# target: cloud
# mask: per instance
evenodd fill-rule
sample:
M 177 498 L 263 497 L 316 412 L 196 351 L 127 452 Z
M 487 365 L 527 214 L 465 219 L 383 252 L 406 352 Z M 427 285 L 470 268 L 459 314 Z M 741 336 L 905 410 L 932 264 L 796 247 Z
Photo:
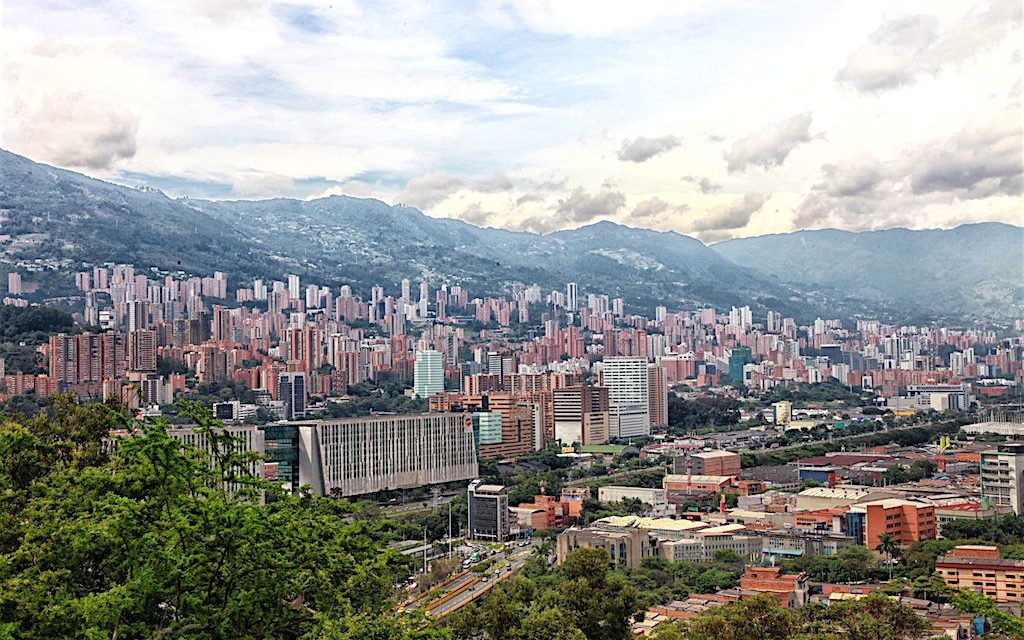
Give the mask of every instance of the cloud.
M 374 192 L 373 187 L 369 184 L 365 182 L 357 180 L 351 180 L 339 185 L 331 186 L 316 194 L 307 197 L 306 200 L 310 200 L 327 197 L 336 196 L 371 197 Z
M 539 202 L 545 199 L 542 195 L 529 193 L 523 195 L 516 199 L 515 203 L 517 207 L 532 202 Z
M 654 197 L 638 203 L 629 216 L 631 218 L 647 218 L 654 217 L 668 210 L 670 206 L 667 202 L 657 197 Z
M 396 196 L 395 201 L 410 205 L 422 209 L 427 209 L 442 202 L 465 185 L 462 179 L 443 172 L 433 172 L 417 177 L 410 180 L 403 191 Z
M 976 126 L 967 127 L 949 139 L 937 141 L 925 146 L 914 158 L 910 171 L 913 193 L 918 194 L 948 192 L 965 199 L 984 198 L 999 194 L 1015 196 L 1021 195 L 1024 170 L 1022 164 L 1024 131 L 1021 127 L 1022 115 L 1020 101 L 1007 106 L 1000 114 Z
M 559 179 L 552 178 L 548 178 L 537 180 L 526 179 L 521 181 L 524 186 L 534 191 L 548 192 L 559 191 L 563 191 L 568 182 L 568 178 L 564 177 Z
M 495 220 L 497 214 L 483 209 L 480 203 L 475 203 L 468 206 L 458 217 L 469 223 L 480 227 L 487 226 Z
M 698 178 L 695 176 L 685 176 L 681 179 L 684 181 L 693 183 L 701 193 L 706 194 L 717 192 L 722 188 L 720 184 L 714 183 L 707 177 Z
M 849 56 L 846 66 L 837 73 L 837 81 L 848 84 L 860 91 L 878 91 L 896 88 L 913 82 L 916 60 L 936 39 L 938 21 L 934 16 L 916 15 L 898 18 L 883 24 L 869 36 L 868 43 Z
M 1020 125 L 1022 114 L 1019 100 L 1010 100 L 951 136 L 939 136 L 913 149 L 907 150 L 901 159 L 884 163 L 876 159 L 862 159 L 842 164 L 823 164 L 821 177 L 797 208 L 794 223 L 797 228 L 833 226 L 857 230 L 919 224 L 922 219 L 936 220 L 926 212 L 940 206 L 956 205 L 959 216 L 968 209 L 965 205 L 970 201 L 998 197 L 1019 197 L 1024 189 L 1022 184 L 1024 148 L 1024 137 Z
M 179 6 L 188 13 L 201 16 L 215 23 L 229 23 L 256 13 L 260 13 L 266 10 L 269 4 L 268 0 L 179 0 Z
M 511 225 L 512 230 L 524 231 L 539 234 L 543 234 L 558 230 L 563 227 L 561 219 L 545 216 L 531 216 Z
M 921 75 L 938 75 L 946 66 L 958 64 L 979 52 L 992 47 L 1001 42 L 1021 22 L 1021 3 L 1017 0 L 996 0 L 977 6 L 943 32 L 939 31 L 938 19 L 930 15 L 902 16 L 885 22 L 869 35 L 867 42 L 850 55 L 845 66 L 836 74 L 836 80 L 862 92 L 881 92 L 913 84 Z
M 834 220 L 841 219 L 854 228 L 861 229 L 869 227 L 864 221 L 885 208 L 885 200 L 892 194 L 891 169 L 884 168 L 877 160 L 869 159 L 841 166 L 834 164 L 823 165 L 821 178 L 797 209 L 794 223 L 797 228 L 828 226 Z
M 498 193 L 512 190 L 514 185 L 507 175 L 501 172 L 497 172 L 489 177 L 481 180 L 473 184 L 473 190 L 483 193 Z
M 673 205 L 665 201 L 658 197 L 652 197 L 638 203 L 630 213 L 628 219 L 639 222 L 650 223 L 658 222 L 660 218 L 669 217 L 664 214 L 680 213 L 689 209 L 688 205 L 683 204 L 679 205 Z
M 716 208 L 703 217 L 693 221 L 690 226 L 691 231 L 701 232 L 722 231 L 742 228 L 748 224 L 755 213 L 761 209 L 770 196 L 764 194 L 750 193 L 728 205 Z
M 792 151 L 801 144 L 812 139 L 809 131 L 812 121 L 811 113 L 804 113 L 772 124 L 735 142 L 725 154 L 729 172 L 744 170 L 751 165 L 760 166 L 766 169 L 781 165 Z
M 66 167 L 100 170 L 111 169 L 118 160 L 134 158 L 137 148 L 138 118 L 105 101 L 88 98 L 79 93 L 59 93 L 48 95 L 31 107 L 26 107 L 13 114 L 12 122 L 18 122 L 18 126 L 12 129 L 11 145 L 24 149 L 38 159 Z
M 583 187 L 576 187 L 567 198 L 559 199 L 558 203 L 557 212 L 562 219 L 568 222 L 588 222 L 598 218 L 612 216 L 620 209 L 625 206 L 626 198 L 621 192 L 605 191 L 591 196 Z
M 235 195 L 246 198 L 259 198 L 278 197 L 284 194 L 289 194 L 295 190 L 295 181 L 290 177 L 278 174 L 255 174 L 243 176 L 234 182 L 232 191 Z
M 624 139 L 617 155 L 619 160 L 640 163 L 666 152 L 678 146 L 680 142 L 677 137 L 670 135 L 656 138 L 639 137 L 633 140 Z

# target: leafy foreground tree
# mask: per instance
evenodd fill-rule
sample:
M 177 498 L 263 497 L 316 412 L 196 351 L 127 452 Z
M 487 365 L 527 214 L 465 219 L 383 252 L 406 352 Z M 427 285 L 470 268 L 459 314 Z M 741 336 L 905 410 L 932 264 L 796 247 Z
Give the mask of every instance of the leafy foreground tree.
M 840 602 L 827 606 L 814 604 L 798 609 L 784 609 L 772 595 L 760 595 L 750 599 L 711 609 L 687 622 L 663 625 L 655 636 L 656 640 L 905 640 L 926 637 L 927 624 L 907 607 L 880 595 L 872 594 L 862 599 Z
M 959 610 L 988 618 L 995 632 L 1002 634 L 1015 640 L 1024 640 L 1024 619 L 1001 610 L 993 599 L 969 590 L 964 589 L 957 591 L 950 601 Z
M 629 637 L 631 619 L 641 611 L 636 591 L 626 583 L 622 575 L 609 569 L 609 556 L 604 550 L 583 548 L 573 552 L 555 571 L 538 578 L 516 577 L 494 588 L 480 604 L 471 605 L 453 617 L 449 626 L 456 638 L 470 640 L 623 640 Z
M 195 404 L 182 407 L 212 444 L 213 458 L 170 437 L 163 422 L 132 423 L 113 405 L 76 406 L 68 399 L 57 399 L 50 416 L 9 420 L 0 425 L 0 638 L 228 639 L 298 638 L 420 640 L 448 637 L 444 631 L 425 629 L 415 620 L 392 616 L 390 596 L 394 582 L 406 573 L 405 559 L 383 547 L 395 526 L 389 522 L 347 522 L 347 502 L 285 495 L 266 505 L 262 499 L 273 488 L 249 472 L 259 462 L 252 456 L 238 453 L 234 441 Z M 134 435 L 118 439 L 115 446 L 104 446 L 104 438 L 112 428 L 126 429 Z

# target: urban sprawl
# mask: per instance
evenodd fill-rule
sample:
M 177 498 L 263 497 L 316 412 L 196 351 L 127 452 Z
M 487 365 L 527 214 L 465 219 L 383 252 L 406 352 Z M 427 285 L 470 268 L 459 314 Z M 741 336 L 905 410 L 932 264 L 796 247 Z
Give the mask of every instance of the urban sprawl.
M 807 323 L 745 306 L 727 309 L 658 307 L 651 317 L 630 312 L 623 300 L 569 284 L 555 291 L 516 283 L 502 296 L 482 297 L 461 287 L 404 280 L 394 289 L 374 285 L 364 298 L 351 289 L 305 284 L 294 274 L 279 281 L 254 280 L 232 290 L 224 272 L 202 277 L 141 271 L 128 265 L 104 265 L 75 274 L 74 325 L 51 333 L 36 348 L 38 370 L 21 371 L 0 359 L 0 399 L 8 404 L 69 393 L 81 401 L 115 399 L 142 419 L 167 418 L 174 438 L 204 446 L 176 399 L 198 399 L 249 450 L 262 456 L 255 472 L 284 490 L 369 502 L 394 515 L 441 517 L 442 527 L 400 547 L 423 564 L 424 574 L 405 605 L 444 619 L 522 569 L 530 548 L 548 544 L 549 563 L 560 564 L 577 548 L 603 548 L 614 567 L 637 571 L 660 563 L 733 564 L 698 593 L 652 605 L 632 622 L 635 636 L 651 634 L 661 625 L 764 592 L 788 607 L 855 599 L 878 590 L 898 598 L 928 622 L 934 635 L 966 639 L 979 622 L 928 591 L 964 588 L 981 593 L 1017 617 L 1024 597 L 1024 554 L 983 533 L 1024 514 L 1024 421 L 1020 403 L 1024 321 L 1003 327 L 896 326 L 872 319 L 817 319 Z M 823 569 L 829 559 L 868 562 L 878 570 L 908 571 L 928 548 L 927 589 Z M 31 273 L 10 272 L 4 305 L 29 309 L 41 299 Z

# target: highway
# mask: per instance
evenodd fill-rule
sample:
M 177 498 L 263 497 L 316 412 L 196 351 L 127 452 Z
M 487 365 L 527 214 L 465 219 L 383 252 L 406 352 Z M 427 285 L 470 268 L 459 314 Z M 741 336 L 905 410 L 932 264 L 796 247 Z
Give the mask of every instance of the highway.
M 535 542 L 523 547 L 516 546 L 492 556 L 496 561 L 490 570 L 490 576 L 469 571 L 425 595 L 439 594 L 422 607 L 428 616 L 435 619 L 445 618 L 485 594 L 498 583 L 514 575 L 520 571 L 535 548 Z M 408 608 L 416 606 L 426 598 L 422 598 Z

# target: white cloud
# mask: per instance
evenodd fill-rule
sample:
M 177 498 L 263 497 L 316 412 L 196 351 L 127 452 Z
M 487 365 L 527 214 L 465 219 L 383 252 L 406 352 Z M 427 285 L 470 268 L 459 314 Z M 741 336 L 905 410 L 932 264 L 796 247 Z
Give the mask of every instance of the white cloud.
M 558 201 L 557 213 L 569 222 L 578 223 L 587 223 L 599 218 L 612 216 L 625 206 L 625 197 L 622 193 L 613 191 L 605 191 L 592 195 L 580 186 L 573 190 L 569 196 Z
M 185 0 L 178 2 L 44 3 L 7 0 L 0 39 L 4 92 L 0 145 L 36 159 L 136 183 L 153 174 L 169 192 L 184 196 L 195 182 L 217 184 L 219 193 L 313 196 L 344 194 L 407 202 L 433 214 L 544 232 L 608 218 L 713 237 L 790 230 L 794 225 L 869 228 L 891 224 L 940 225 L 987 218 L 1019 221 L 1019 117 L 999 108 L 1020 76 L 1020 2 L 910 1 L 899 6 L 848 1 L 819 5 L 653 1 L 623 5 L 577 1 L 487 0 L 474 9 L 409 4 L 246 0 Z M 769 194 L 772 204 L 746 215 L 744 194 Z
M 640 163 L 671 150 L 680 144 L 679 138 L 670 135 L 656 138 L 639 137 L 633 140 L 627 139 L 623 141 L 618 154 L 618 160 Z
M 445 200 L 464 186 L 465 182 L 461 178 L 442 172 L 433 172 L 415 178 L 409 181 L 403 191 L 396 196 L 395 201 L 425 210 L 429 209 Z
M 992 0 L 976 6 L 947 29 L 940 32 L 938 19 L 932 15 L 922 14 L 898 17 L 881 24 L 869 37 L 867 43 L 852 53 L 846 64 L 837 74 L 836 79 L 860 91 L 873 92 L 888 90 L 915 83 L 921 75 L 938 75 L 946 66 L 961 64 L 979 52 L 994 47 L 1016 28 L 1019 32 L 1021 17 L 1021 4 L 1019 0 Z
M 242 176 L 235 181 L 232 191 L 237 196 L 254 199 L 274 197 L 284 193 L 292 193 L 295 189 L 295 183 L 293 179 L 287 176 L 278 174 L 253 174 Z
M 754 214 L 760 211 L 770 196 L 763 194 L 751 193 L 726 205 L 716 207 L 706 214 L 693 220 L 689 229 L 698 233 L 701 238 L 707 241 L 721 239 L 725 233 L 747 226 Z
M 771 124 L 736 141 L 725 154 L 730 172 L 743 170 L 753 165 L 768 169 L 782 164 L 790 153 L 799 145 L 811 139 L 810 128 L 812 117 L 810 113 L 804 113 Z

